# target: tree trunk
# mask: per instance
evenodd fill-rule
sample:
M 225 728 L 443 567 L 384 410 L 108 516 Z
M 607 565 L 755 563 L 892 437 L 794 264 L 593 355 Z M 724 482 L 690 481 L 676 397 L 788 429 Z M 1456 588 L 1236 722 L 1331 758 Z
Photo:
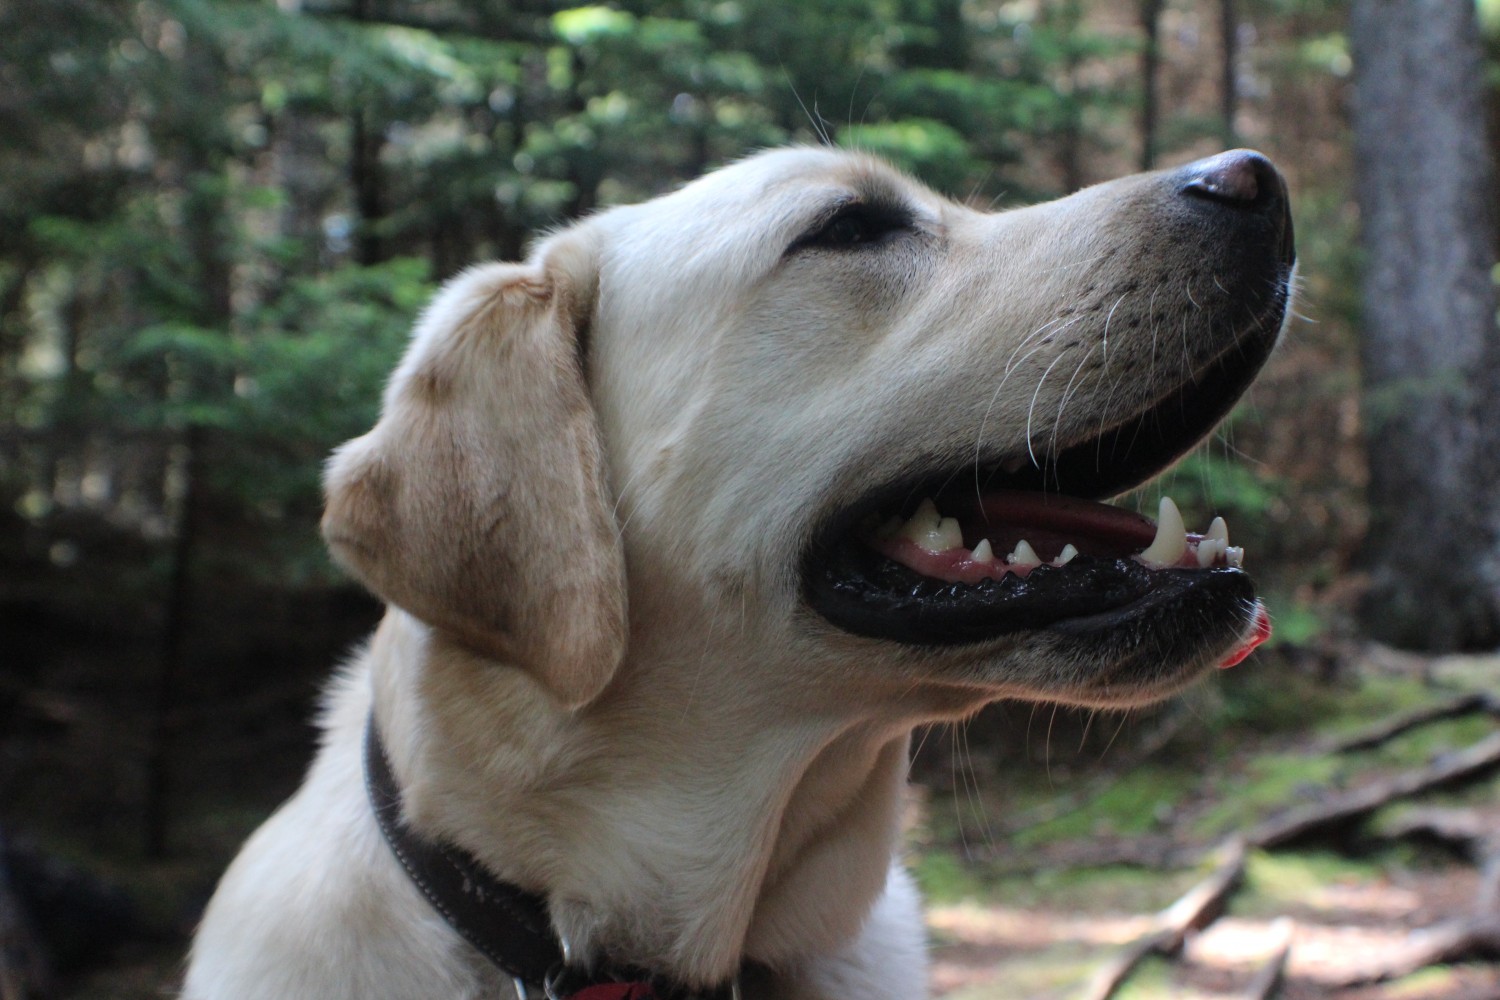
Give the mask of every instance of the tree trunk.
M 145 769 L 144 820 L 145 854 L 156 859 L 168 856 L 172 821 L 172 766 L 183 680 L 187 667 L 187 638 L 192 615 L 192 569 L 196 560 L 201 527 L 203 431 L 199 426 L 189 426 L 182 441 L 182 490 L 175 536 L 172 547 L 162 637 L 161 659 L 154 695 L 154 706 Z
M 350 120 L 350 146 L 349 179 L 353 192 L 357 216 L 355 239 L 355 256 L 359 265 L 372 266 L 386 261 L 386 251 L 381 231 L 385 213 L 384 180 L 381 155 L 385 142 L 383 128 L 363 106 L 352 112 Z M 370 0 L 355 0 L 350 13 L 354 21 L 363 24 L 375 19 Z
M 1156 164 L 1158 120 L 1158 102 L 1157 81 L 1160 58 L 1160 16 L 1165 0 L 1141 0 L 1140 15 L 1144 39 L 1140 62 L 1141 82 L 1140 128 L 1141 145 L 1140 170 L 1145 171 L 1153 170 Z
M 1239 23 L 1234 0 L 1221 0 L 1221 33 L 1222 55 L 1221 102 L 1221 139 L 1226 149 L 1239 146 L 1236 118 L 1238 106 L 1238 59 L 1239 55 L 1238 36 Z
M 1080 34 L 1083 14 L 1079 0 L 1066 0 L 1043 8 L 1053 31 L 1065 39 L 1061 71 L 1062 108 L 1056 157 L 1063 192 L 1071 193 L 1085 187 L 1083 146 L 1084 142 L 1083 101 L 1080 96 L 1084 86 L 1081 71 L 1083 66 L 1082 47 L 1075 39 Z
M 386 255 L 380 227 L 385 213 L 382 170 L 380 157 L 385 140 L 379 127 L 371 124 L 367 113 L 361 108 L 352 113 L 350 127 L 350 182 L 353 189 L 358 219 L 356 233 L 356 260 L 360 265 L 371 266 L 384 262 Z
M 1496 297 L 1489 271 L 1495 259 L 1488 149 L 1484 132 L 1484 78 L 1475 8 L 1469 0 L 1356 0 L 1351 9 L 1351 41 L 1356 67 L 1354 118 L 1357 185 L 1366 260 L 1362 354 L 1366 431 L 1369 451 L 1371 524 L 1363 559 L 1371 580 L 1360 614 L 1370 635 L 1401 647 L 1434 650 L 1491 648 L 1500 643 L 1500 408 L 1500 337 L 1496 337 Z

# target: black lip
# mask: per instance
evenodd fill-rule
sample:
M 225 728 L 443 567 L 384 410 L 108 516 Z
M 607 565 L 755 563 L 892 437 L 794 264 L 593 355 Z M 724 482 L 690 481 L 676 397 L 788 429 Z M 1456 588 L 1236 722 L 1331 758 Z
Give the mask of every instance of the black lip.
M 809 592 L 820 595 L 814 606 L 833 624 L 858 635 L 916 645 L 948 646 L 973 644 L 1015 632 L 1047 628 L 1079 637 L 1111 631 L 1165 603 L 1178 600 L 1191 591 L 1208 607 L 1244 607 L 1255 598 L 1254 584 L 1245 572 L 1227 566 L 1208 569 L 1151 569 L 1131 559 L 1104 559 L 1080 555 L 1065 567 L 1039 566 L 1024 577 L 1012 575 L 975 584 L 951 584 L 924 577 L 859 544 L 840 549 L 837 556 L 821 563 L 808 583 Z
M 833 515 L 815 533 L 802 561 L 803 596 L 808 606 L 833 625 L 856 635 L 920 646 L 949 646 L 976 643 L 1037 628 L 1081 637 L 1152 619 L 1164 603 L 1193 605 L 1203 617 L 1226 623 L 1225 643 L 1243 626 L 1239 612 L 1255 600 L 1254 582 L 1239 568 L 1152 569 L 1130 558 L 1078 557 L 1064 567 L 1040 566 L 1025 575 L 967 585 L 927 578 L 877 553 L 863 539 L 861 529 L 873 515 L 908 514 L 923 497 L 943 498 L 1001 489 L 1043 491 L 1092 500 L 1114 496 L 1150 480 L 1194 447 L 1233 407 L 1274 348 L 1289 294 L 1283 279 L 1280 292 L 1247 331 L 1192 381 L 1151 407 L 1093 438 L 1066 448 L 1040 466 L 1005 473 L 997 456 L 957 472 L 952 464 L 902 477 Z

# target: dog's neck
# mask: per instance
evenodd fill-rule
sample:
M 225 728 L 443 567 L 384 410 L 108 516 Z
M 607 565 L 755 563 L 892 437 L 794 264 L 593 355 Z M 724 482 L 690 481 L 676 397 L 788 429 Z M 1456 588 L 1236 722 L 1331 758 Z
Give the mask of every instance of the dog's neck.
M 376 715 L 391 748 L 393 766 L 405 792 L 408 817 L 418 832 L 451 840 L 483 861 L 496 875 L 548 898 L 554 922 L 576 954 L 606 954 L 698 985 L 722 981 L 746 959 L 784 966 L 804 954 L 835 950 L 855 934 L 884 886 L 897 835 L 910 719 L 872 717 L 844 706 L 777 705 L 792 693 L 755 681 L 769 672 L 733 660 L 733 653 L 707 644 L 698 663 L 669 662 L 639 649 L 606 695 L 583 710 L 566 712 L 526 675 L 455 646 L 400 611 L 391 611 L 372 642 Z M 730 671 L 738 685 L 704 685 L 722 694 L 710 700 L 695 688 L 703 670 Z

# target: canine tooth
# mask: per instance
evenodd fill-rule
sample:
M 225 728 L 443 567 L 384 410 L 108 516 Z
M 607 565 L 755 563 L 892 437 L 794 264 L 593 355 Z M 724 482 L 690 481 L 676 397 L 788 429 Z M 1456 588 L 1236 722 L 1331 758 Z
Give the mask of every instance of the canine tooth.
M 1065 545 L 1052 565 L 1061 566 L 1066 565 L 1075 557 L 1079 554 L 1075 546 L 1070 543 Z
M 973 549 L 971 555 L 971 559 L 976 562 L 988 562 L 993 561 L 994 557 L 992 546 L 988 539 L 982 539 Z
M 952 518 L 942 518 L 939 523 L 933 535 L 934 539 L 940 543 L 940 547 L 934 551 L 943 551 L 962 547 L 963 542 L 961 529 L 956 519 Z
M 1018 542 L 1014 551 L 1007 556 L 1006 562 L 1012 566 L 1029 567 L 1041 565 L 1042 561 L 1028 541 L 1023 539 Z
M 1227 524 L 1223 517 L 1215 517 L 1204 535 L 1205 540 L 1210 539 L 1220 541 L 1227 547 L 1229 538 Z
M 1186 550 L 1186 529 L 1180 512 L 1169 496 L 1163 496 L 1160 501 L 1156 536 L 1150 546 L 1138 556 L 1140 560 L 1154 566 L 1163 567 L 1173 565 L 1180 561 Z
M 1197 561 L 1200 568 L 1206 568 L 1214 564 L 1220 557 L 1224 555 L 1227 547 L 1223 539 L 1207 535 L 1199 544 L 1197 550 Z
M 1225 554 L 1226 560 L 1231 567 L 1236 568 L 1242 568 L 1244 556 L 1244 547 L 1239 547 L 1231 546 L 1226 548 Z

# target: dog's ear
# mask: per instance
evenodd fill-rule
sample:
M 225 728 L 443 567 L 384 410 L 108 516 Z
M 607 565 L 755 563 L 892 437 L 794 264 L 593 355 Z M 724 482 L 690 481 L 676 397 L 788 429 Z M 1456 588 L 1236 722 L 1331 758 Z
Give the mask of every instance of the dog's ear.
M 484 654 L 529 671 L 569 707 L 589 702 L 608 682 L 624 653 L 626 625 L 623 555 L 607 489 L 600 438 L 584 379 L 581 345 L 597 284 L 595 254 L 586 230 L 573 230 L 549 241 L 526 263 L 478 267 L 452 280 L 428 307 L 385 394 L 382 416 L 372 431 L 337 448 L 326 469 L 323 533 L 335 557 L 379 596 Z

